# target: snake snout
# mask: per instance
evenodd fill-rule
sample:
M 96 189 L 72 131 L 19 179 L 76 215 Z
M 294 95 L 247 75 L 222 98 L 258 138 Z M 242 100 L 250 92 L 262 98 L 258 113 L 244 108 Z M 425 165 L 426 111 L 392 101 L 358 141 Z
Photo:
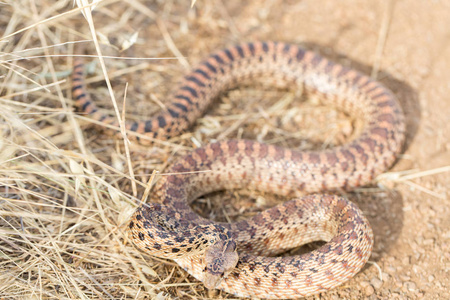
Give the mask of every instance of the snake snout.
M 215 289 L 219 286 L 222 281 L 224 277 L 220 275 L 212 275 L 208 273 L 205 273 L 204 279 L 203 282 L 206 288 L 209 289 Z

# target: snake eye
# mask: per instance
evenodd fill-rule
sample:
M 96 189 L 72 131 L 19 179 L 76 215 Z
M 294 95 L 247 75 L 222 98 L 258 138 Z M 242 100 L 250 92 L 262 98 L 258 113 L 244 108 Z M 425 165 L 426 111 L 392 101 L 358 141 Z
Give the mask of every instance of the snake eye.
M 216 240 L 212 239 L 211 238 L 210 243 L 214 243 L 215 241 Z

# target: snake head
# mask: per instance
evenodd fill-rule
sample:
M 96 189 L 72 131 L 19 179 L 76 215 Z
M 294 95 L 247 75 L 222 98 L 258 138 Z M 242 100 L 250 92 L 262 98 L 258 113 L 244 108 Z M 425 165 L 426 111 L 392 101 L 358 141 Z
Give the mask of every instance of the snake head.
M 231 240 L 219 240 L 209 247 L 205 254 L 205 258 L 206 264 L 204 278 L 204 284 L 208 289 L 212 289 L 216 288 L 222 282 L 223 278 L 227 277 L 230 272 L 234 269 L 238 262 L 239 258 L 238 254 L 236 251 L 237 246 L 235 241 Z

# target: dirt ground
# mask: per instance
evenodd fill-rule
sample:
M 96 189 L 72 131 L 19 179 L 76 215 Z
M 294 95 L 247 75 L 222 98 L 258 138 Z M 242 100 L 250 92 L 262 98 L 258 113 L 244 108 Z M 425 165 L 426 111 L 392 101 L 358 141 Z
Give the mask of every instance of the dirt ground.
M 113 139 L 97 128 L 84 116 L 73 113 L 69 77 L 75 40 L 86 46 L 89 54 L 98 56 L 92 41 L 92 29 L 97 33 L 103 55 L 130 59 L 104 58 L 120 111 L 126 97 L 128 119 L 144 119 L 160 110 L 173 86 L 192 66 L 212 51 L 243 41 L 276 40 L 298 44 L 378 79 L 396 94 L 406 115 L 407 137 L 404 152 L 389 172 L 378 177 L 372 186 L 364 187 L 345 195 L 363 210 L 373 227 L 375 243 L 371 260 L 358 275 L 338 288 L 309 299 L 450 299 L 450 82 L 450 2 L 411 0 L 372 1 L 368 0 L 290 0 L 242 1 L 198 0 L 191 9 L 189 1 L 101 1 L 93 12 L 93 29 L 70 0 L 9 0 L 0 2 L 0 214 L 0 299 L 233 299 L 231 295 L 206 289 L 172 262 L 150 257 L 136 250 L 125 236 L 126 220 L 139 203 L 153 170 L 163 170 L 173 160 L 194 148 L 213 140 L 244 137 L 300 149 L 317 149 L 331 147 L 349 140 L 358 127 L 358 121 L 334 108 L 324 107 L 310 99 L 292 102 L 293 93 L 282 89 L 264 88 L 258 83 L 227 92 L 190 131 L 170 141 L 143 147 L 134 143 L 125 148 L 121 139 Z M 197 200 L 193 207 L 204 215 L 217 220 L 240 219 L 274 204 L 277 199 L 247 191 L 230 191 Z M 114 110 L 100 65 L 96 59 L 88 78 L 89 89 L 97 103 L 113 116 Z

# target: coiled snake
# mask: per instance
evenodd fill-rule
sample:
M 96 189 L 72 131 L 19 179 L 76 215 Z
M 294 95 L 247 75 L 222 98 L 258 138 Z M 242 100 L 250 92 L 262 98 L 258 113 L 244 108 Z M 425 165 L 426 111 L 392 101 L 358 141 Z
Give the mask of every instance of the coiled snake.
M 148 121 L 126 123 L 127 130 L 148 134 L 152 138 L 168 139 L 187 129 L 205 110 L 212 100 L 225 90 L 236 85 L 243 80 L 261 76 L 291 83 L 318 97 L 326 104 L 335 106 L 349 113 L 360 115 L 365 122 L 365 128 L 359 137 L 347 144 L 329 150 L 301 152 L 247 140 L 220 141 L 206 145 L 181 158 L 166 171 L 172 175 L 161 178 L 154 188 L 150 203 L 138 207 L 128 227 L 134 244 L 151 255 L 173 259 L 188 272 L 204 283 L 207 288 L 216 288 L 240 296 L 268 298 L 297 298 L 321 292 L 337 286 L 355 275 L 363 266 L 371 254 L 373 239 L 371 228 L 359 209 L 353 204 L 341 197 L 326 195 L 313 195 L 289 201 L 260 213 L 249 219 L 230 224 L 213 222 L 196 215 L 188 204 L 195 198 L 214 191 L 226 189 L 252 189 L 291 197 L 321 191 L 348 190 L 368 183 L 392 164 L 402 147 L 405 127 L 402 111 L 393 94 L 381 84 L 358 72 L 332 62 L 314 53 L 293 45 L 275 42 L 253 42 L 232 47 L 213 54 L 185 77 L 162 112 Z M 86 94 L 83 82 L 83 63 L 75 59 L 73 78 L 73 95 L 79 108 L 105 123 L 117 125 L 116 120 L 100 112 Z M 325 245 L 307 254 L 287 257 L 274 257 L 286 250 L 316 240 L 328 241 Z

